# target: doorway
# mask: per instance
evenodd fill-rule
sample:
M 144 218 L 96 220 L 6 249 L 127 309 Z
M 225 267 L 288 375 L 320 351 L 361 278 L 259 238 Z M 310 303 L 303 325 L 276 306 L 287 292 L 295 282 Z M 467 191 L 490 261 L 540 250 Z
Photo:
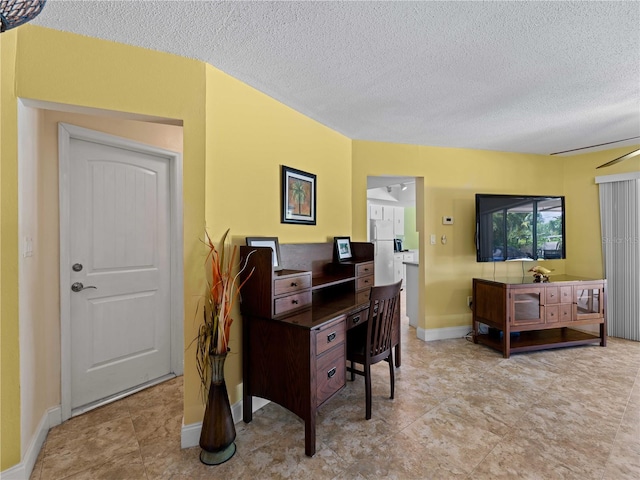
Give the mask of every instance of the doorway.
M 181 154 L 130 140 L 67 124 L 59 124 L 60 267 L 62 420 L 81 413 L 182 373 L 182 289 Z

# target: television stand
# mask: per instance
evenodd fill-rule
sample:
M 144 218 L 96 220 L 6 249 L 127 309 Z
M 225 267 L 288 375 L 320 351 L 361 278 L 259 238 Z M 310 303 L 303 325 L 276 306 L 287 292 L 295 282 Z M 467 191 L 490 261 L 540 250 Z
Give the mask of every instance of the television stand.
M 581 278 L 565 275 L 551 276 L 549 282 L 536 282 L 533 277 L 494 279 L 473 278 L 473 343 L 481 343 L 502 352 L 505 359 L 513 353 L 579 345 L 596 344 L 606 347 L 606 280 Z M 584 331 L 584 327 L 598 326 L 598 334 Z M 486 333 L 481 325 L 488 327 Z

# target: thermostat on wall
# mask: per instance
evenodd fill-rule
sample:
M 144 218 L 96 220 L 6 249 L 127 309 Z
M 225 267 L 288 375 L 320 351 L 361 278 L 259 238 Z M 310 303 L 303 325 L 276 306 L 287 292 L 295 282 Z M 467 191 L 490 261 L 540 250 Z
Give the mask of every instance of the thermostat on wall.
M 442 219 L 442 224 L 445 225 L 451 225 L 455 222 L 454 221 L 453 217 L 449 216 L 443 216 Z

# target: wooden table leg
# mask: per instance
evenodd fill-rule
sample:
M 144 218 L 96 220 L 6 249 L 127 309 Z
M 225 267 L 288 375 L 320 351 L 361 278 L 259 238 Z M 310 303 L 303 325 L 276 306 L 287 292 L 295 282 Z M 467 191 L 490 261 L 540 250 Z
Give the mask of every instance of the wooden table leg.
M 316 416 L 314 411 L 313 414 L 308 417 L 311 417 L 305 420 L 305 454 L 311 458 L 316 452 Z

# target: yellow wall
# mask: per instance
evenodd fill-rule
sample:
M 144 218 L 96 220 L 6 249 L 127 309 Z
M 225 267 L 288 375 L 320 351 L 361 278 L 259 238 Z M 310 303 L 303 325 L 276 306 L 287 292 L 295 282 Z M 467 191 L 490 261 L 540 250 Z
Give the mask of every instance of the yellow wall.
M 353 196 L 354 212 L 364 212 L 366 207 L 366 176 L 389 175 L 424 177 L 424 196 L 417 195 L 416 215 L 418 228 L 423 224 L 426 238 L 419 238 L 421 290 L 422 294 L 418 326 L 427 329 L 470 325 L 471 314 L 466 304 L 466 297 L 471 294 L 471 279 L 475 276 L 493 275 L 495 266 L 497 275 L 521 274 L 522 262 L 493 264 L 476 263 L 474 241 L 475 219 L 475 193 L 563 194 L 562 159 L 545 156 L 462 149 L 418 146 L 360 141 L 353 141 Z M 353 235 L 362 237 L 366 234 L 365 215 L 354 215 Z M 564 260 L 543 262 L 558 272 L 564 272 Z M 454 225 L 442 225 L 441 218 L 446 215 L 454 217 Z M 438 239 L 436 246 L 429 243 L 429 236 L 432 232 Z M 446 235 L 447 243 L 443 245 L 440 241 L 441 235 Z M 548 175 L 552 169 L 558 169 L 559 175 Z
M 278 236 L 280 243 L 323 242 L 336 235 L 350 235 L 351 222 L 350 185 L 351 140 L 323 126 L 235 79 L 207 65 L 207 114 L 206 225 L 211 237 L 218 240 L 228 227 L 235 244 L 243 244 L 246 236 Z M 317 175 L 317 226 L 305 226 L 280 223 L 280 165 L 285 165 Z M 241 400 L 242 375 L 241 352 L 241 319 L 237 305 L 234 309 L 230 343 L 231 353 L 226 362 L 226 380 L 229 390 L 231 404 Z M 203 410 L 199 400 L 197 377 L 185 375 L 185 424 L 201 422 Z M 193 349 L 188 349 L 185 358 L 185 372 L 195 370 Z M 204 279 L 204 268 L 199 272 L 199 278 Z M 204 256 L 200 264 L 204 266 Z
M 20 461 L 20 392 L 19 388 L 20 378 L 18 307 L 18 241 L 17 204 L 18 200 L 17 181 L 17 105 L 14 99 L 14 69 L 17 41 L 17 31 L 11 30 L 0 35 L 0 102 L 1 106 L 0 141 L 0 270 L 0 465 L 0 472 Z

